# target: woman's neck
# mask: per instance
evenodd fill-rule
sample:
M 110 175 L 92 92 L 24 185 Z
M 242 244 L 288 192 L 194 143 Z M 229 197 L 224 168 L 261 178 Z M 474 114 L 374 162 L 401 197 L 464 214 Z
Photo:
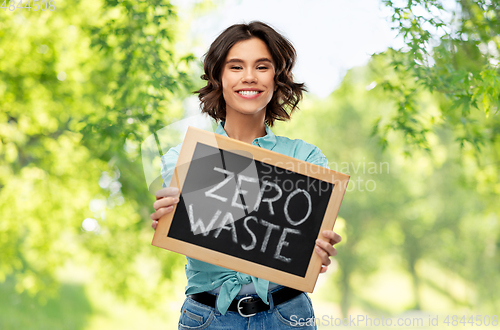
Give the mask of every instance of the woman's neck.
M 251 144 L 255 138 L 258 138 L 266 135 L 265 124 L 265 118 L 261 118 L 261 116 L 226 116 L 225 124 L 224 129 L 229 137 L 237 140 Z

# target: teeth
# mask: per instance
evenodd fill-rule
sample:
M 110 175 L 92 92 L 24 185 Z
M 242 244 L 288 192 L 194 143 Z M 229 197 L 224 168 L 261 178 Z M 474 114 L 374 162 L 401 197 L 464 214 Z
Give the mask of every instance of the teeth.
M 260 93 L 257 91 L 238 91 L 239 94 L 248 96 L 249 95 L 254 95 Z

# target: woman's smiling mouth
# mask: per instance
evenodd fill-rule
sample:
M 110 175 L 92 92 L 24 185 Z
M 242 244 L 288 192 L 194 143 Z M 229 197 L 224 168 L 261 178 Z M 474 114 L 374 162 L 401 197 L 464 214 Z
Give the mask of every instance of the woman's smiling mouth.
M 236 92 L 241 96 L 245 98 L 253 98 L 259 96 L 260 92 L 261 93 L 263 92 L 259 90 L 240 90 Z

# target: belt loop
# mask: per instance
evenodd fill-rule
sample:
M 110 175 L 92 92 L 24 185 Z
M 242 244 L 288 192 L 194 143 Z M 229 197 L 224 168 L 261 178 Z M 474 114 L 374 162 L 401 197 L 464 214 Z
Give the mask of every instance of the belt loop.
M 271 291 L 268 291 L 267 294 L 267 296 L 269 304 L 270 311 L 274 309 L 274 304 L 273 297 Z
M 213 307 L 215 312 L 215 314 L 216 316 L 220 316 L 221 314 L 219 310 L 218 311 L 217 303 L 220 296 L 219 294 L 215 294 L 216 299 L 215 300 L 215 306 Z

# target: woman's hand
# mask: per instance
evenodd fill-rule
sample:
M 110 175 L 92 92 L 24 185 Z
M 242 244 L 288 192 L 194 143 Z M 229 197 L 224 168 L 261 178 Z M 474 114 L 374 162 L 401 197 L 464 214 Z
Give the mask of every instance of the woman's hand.
M 322 267 L 320 273 L 323 273 L 327 271 L 328 267 L 331 263 L 330 256 L 335 256 L 337 253 L 336 249 L 333 246 L 341 241 L 341 236 L 330 230 L 326 230 L 322 232 L 324 239 L 317 239 L 315 249 L 316 253 L 320 256 L 322 263 Z
M 153 205 L 156 211 L 151 214 L 152 224 L 152 228 L 156 230 L 157 225 L 160 218 L 164 215 L 169 213 L 173 210 L 173 206 L 179 202 L 179 198 L 178 197 L 179 193 L 179 189 L 175 187 L 170 187 L 166 188 L 162 188 L 156 192 L 156 200 Z

